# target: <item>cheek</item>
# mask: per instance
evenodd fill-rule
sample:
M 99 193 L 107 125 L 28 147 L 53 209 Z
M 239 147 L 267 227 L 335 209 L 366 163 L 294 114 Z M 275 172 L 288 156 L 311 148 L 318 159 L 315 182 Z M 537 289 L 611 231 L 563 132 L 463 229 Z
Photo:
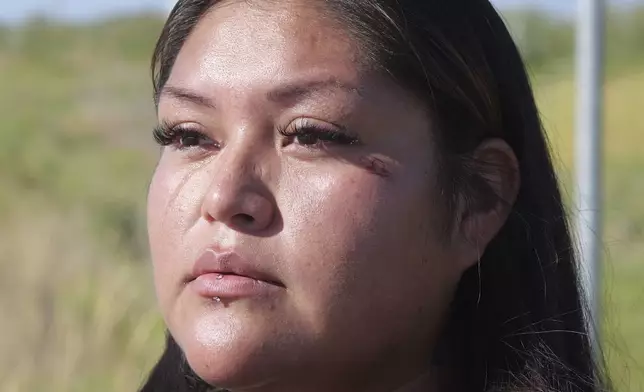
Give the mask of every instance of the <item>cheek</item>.
M 195 181 L 199 174 L 186 170 L 179 170 L 174 166 L 170 165 L 167 159 L 162 157 L 156 169 L 150 184 L 147 205 L 147 221 L 150 249 L 154 272 L 154 277 L 157 295 L 162 312 L 167 315 L 174 299 L 179 294 L 176 282 L 177 276 L 185 271 L 186 263 L 190 261 L 190 255 L 182 253 L 186 247 L 181 246 L 186 233 L 192 226 L 199 216 L 201 195 L 200 183 Z
M 302 295 L 297 296 L 298 306 L 313 328 L 325 328 L 341 319 L 347 331 L 356 328 L 351 323 L 378 322 L 391 319 L 408 317 L 431 298 L 436 297 L 436 302 L 442 302 L 441 286 L 449 272 L 444 270 L 447 253 L 436 239 L 433 218 L 431 188 L 425 174 L 421 172 L 394 172 L 387 176 L 380 176 L 362 168 L 347 165 L 323 174 L 301 175 L 290 189 L 294 189 L 291 195 L 285 194 L 288 210 L 284 211 L 285 235 L 283 254 L 289 255 L 294 290 Z
M 354 246 L 355 241 L 364 233 L 372 231 L 375 218 L 379 211 L 387 201 L 383 191 L 386 186 L 381 179 L 362 170 L 351 168 L 340 168 L 322 173 L 299 173 L 294 181 L 285 187 L 288 191 L 282 193 L 282 211 L 284 222 L 284 234 L 283 243 L 289 252 L 310 253 L 310 258 L 297 258 L 303 261 L 301 265 L 305 270 L 322 267 L 332 269 L 342 265 L 342 259 L 332 263 L 333 258 L 317 252 L 326 248 L 344 254 L 349 253 Z

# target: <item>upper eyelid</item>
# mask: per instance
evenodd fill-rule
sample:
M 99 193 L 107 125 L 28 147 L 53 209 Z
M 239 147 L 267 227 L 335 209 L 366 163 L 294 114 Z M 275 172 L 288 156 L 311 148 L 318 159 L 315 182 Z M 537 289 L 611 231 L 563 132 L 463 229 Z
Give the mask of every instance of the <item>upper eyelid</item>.
M 342 130 L 339 128 L 317 124 L 304 123 L 306 124 L 299 124 L 289 125 L 283 128 L 278 128 L 278 133 L 283 134 L 288 134 L 294 132 L 310 131 L 325 132 L 323 131 L 337 132 Z
M 169 122 L 162 122 L 161 125 L 162 127 L 166 127 L 166 129 L 172 131 L 176 133 L 185 132 L 194 132 L 198 133 L 203 136 L 214 140 L 211 132 L 208 132 L 206 127 L 194 122 L 179 122 L 175 123 Z
M 334 131 L 338 131 L 342 132 L 346 131 L 346 127 L 332 122 L 315 118 L 305 117 L 301 117 L 296 119 L 289 122 L 283 129 L 286 130 L 293 128 L 299 129 L 306 128 L 312 128 L 316 129 Z
M 341 132 L 357 138 L 359 136 L 352 132 L 348 131 L 346 127 L 332 122 L 311 117 L 299 117 L 289 122 L 282 126 L 277 125 L 273 128 L 276 132 L 276 136 L 295 131 L 310 129 L 321 131 L 337 132 Z M 179 132 L 183 132 L 187 131 L 200 133 L 205 137 L 215 140 L 212 130 L 205 126 L 195 121 L 175 121 L 166 119 L 158 122 L 159 126 L 168 130 Z
M 159 123 L 160 125 L 168 128 L 173 130 L 178 129 L 185 129 L 192 130 L 200 128 L 205 128 L 200 124 L 193 121 L 177 121 L 165 120 L 161 120 Z

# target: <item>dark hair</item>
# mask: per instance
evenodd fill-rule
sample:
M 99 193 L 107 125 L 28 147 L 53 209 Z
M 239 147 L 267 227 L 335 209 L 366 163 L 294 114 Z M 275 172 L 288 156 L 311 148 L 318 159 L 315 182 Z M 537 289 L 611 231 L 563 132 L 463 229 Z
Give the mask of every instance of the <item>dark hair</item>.
M 487 247 L 478 264 L 463 275 L 453 301 L 444 339 L 455 354 L 453 363 L 464 379 L 466 391 L 580 391 L 595 392 L 608 389 L 608 382 L 593 358 L 583 298 L 578 279 L 576 258 L 557 180 L 525 67 L 507 28 L 488 0 L 325 0 L 325 5 L 356 39 L 366 61 L 388 75 L 428 105 L 441 152 L 442 175 L 440 180 L 448 211 L 452 211 L 458 199 L 467 200 L 470 208 L 488 208 L 492 190 L 482 178 L 483 167 L 472 160 L 471 153 L 486 138 L 502 138 L 512 148 L 518 160 L 521 182 L 517 199 L 503 228 Z M 179 51 L 196 24 L 218 0 L 180 0 L 170 15 L 155 49 L 153 60 L 155 99 L 168 78 Z M 174 340 L 168 335 L 166 350 L 141 391 L 204 391 L 212 389 L 191 372 Z

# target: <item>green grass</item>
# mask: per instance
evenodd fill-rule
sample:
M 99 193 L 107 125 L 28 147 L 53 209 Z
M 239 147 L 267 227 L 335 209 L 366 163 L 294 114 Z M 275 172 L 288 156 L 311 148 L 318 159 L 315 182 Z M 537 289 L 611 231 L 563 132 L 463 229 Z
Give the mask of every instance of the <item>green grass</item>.
M 150 131 L 154 121 L 147 62 L 161 22 L 153 18 L 134 18 L 92 26 L 70 27 L 35 22 L 19 31 L 0 28 L 0 245 L 0 391 L 134 391 L 160 352 L 164 327 L 156 311 L 148 261 L 144 219 L 146 186 L 158 152 L 152 145 Z M 644 191 L 644 117 L 641 112 L 641 99 L 644 88 L 644 66 L 612 66 L 606 89 L 605 218 L 604 342 L 612 375 L 620 392 L 640 391 L 644 385 L 644 260 L 644 203 L 640 196 Z M 534 79 L 540 109 L 557 155 L 563 184 L 570 184 L 572 163 L 573 91 L 569 65 L 541 68 Z
M 147 257 L 144 220 L 145 192 L 157 152 L 150 142 L 150 130 L 154 120 L 147 65 L 155 35 L 161 26 L 158 20 L 135 19 L 89 27 L 73 27 L 40 25 L 28 26 L 22 31 L 4 32 L 4 47 L 0 53 L 0 182 L 0 321 L 0 391 L 134 391 L 160 352 L 164 329 L 156 310 Z
M 603 329 L 603 342 L 612 376 L 619 391 L 644 391 L 644 272 L 644 201 L 641 196 L 644 192 L 644 118 L 640 115 L 642 95 L 644 91 L 644 68 L 629 68 L 625 71 L 612 73 L 606 83 L 604 164 L 603 182 L 605 186 L 604 197 L 604 257 L 603 270 L 604 276 Z M 574 86 L 570 78 L 543 82 L 537 77 L 535 81 L 537 97 L 545 124 L 557 155 L 563 184 L 570 184 L 573 166 Z M 567 193 L 573 193 L 568 185 Z

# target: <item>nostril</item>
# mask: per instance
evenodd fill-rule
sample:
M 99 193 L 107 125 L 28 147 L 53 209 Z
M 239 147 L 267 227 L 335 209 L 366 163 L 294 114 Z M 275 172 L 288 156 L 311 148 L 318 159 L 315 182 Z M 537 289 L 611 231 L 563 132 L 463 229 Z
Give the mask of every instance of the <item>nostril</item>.
M 251 224 L 255 222 L 255 218 L 248 214 L 238 214 L 237 217 L 238 223 L 245 225 Z

